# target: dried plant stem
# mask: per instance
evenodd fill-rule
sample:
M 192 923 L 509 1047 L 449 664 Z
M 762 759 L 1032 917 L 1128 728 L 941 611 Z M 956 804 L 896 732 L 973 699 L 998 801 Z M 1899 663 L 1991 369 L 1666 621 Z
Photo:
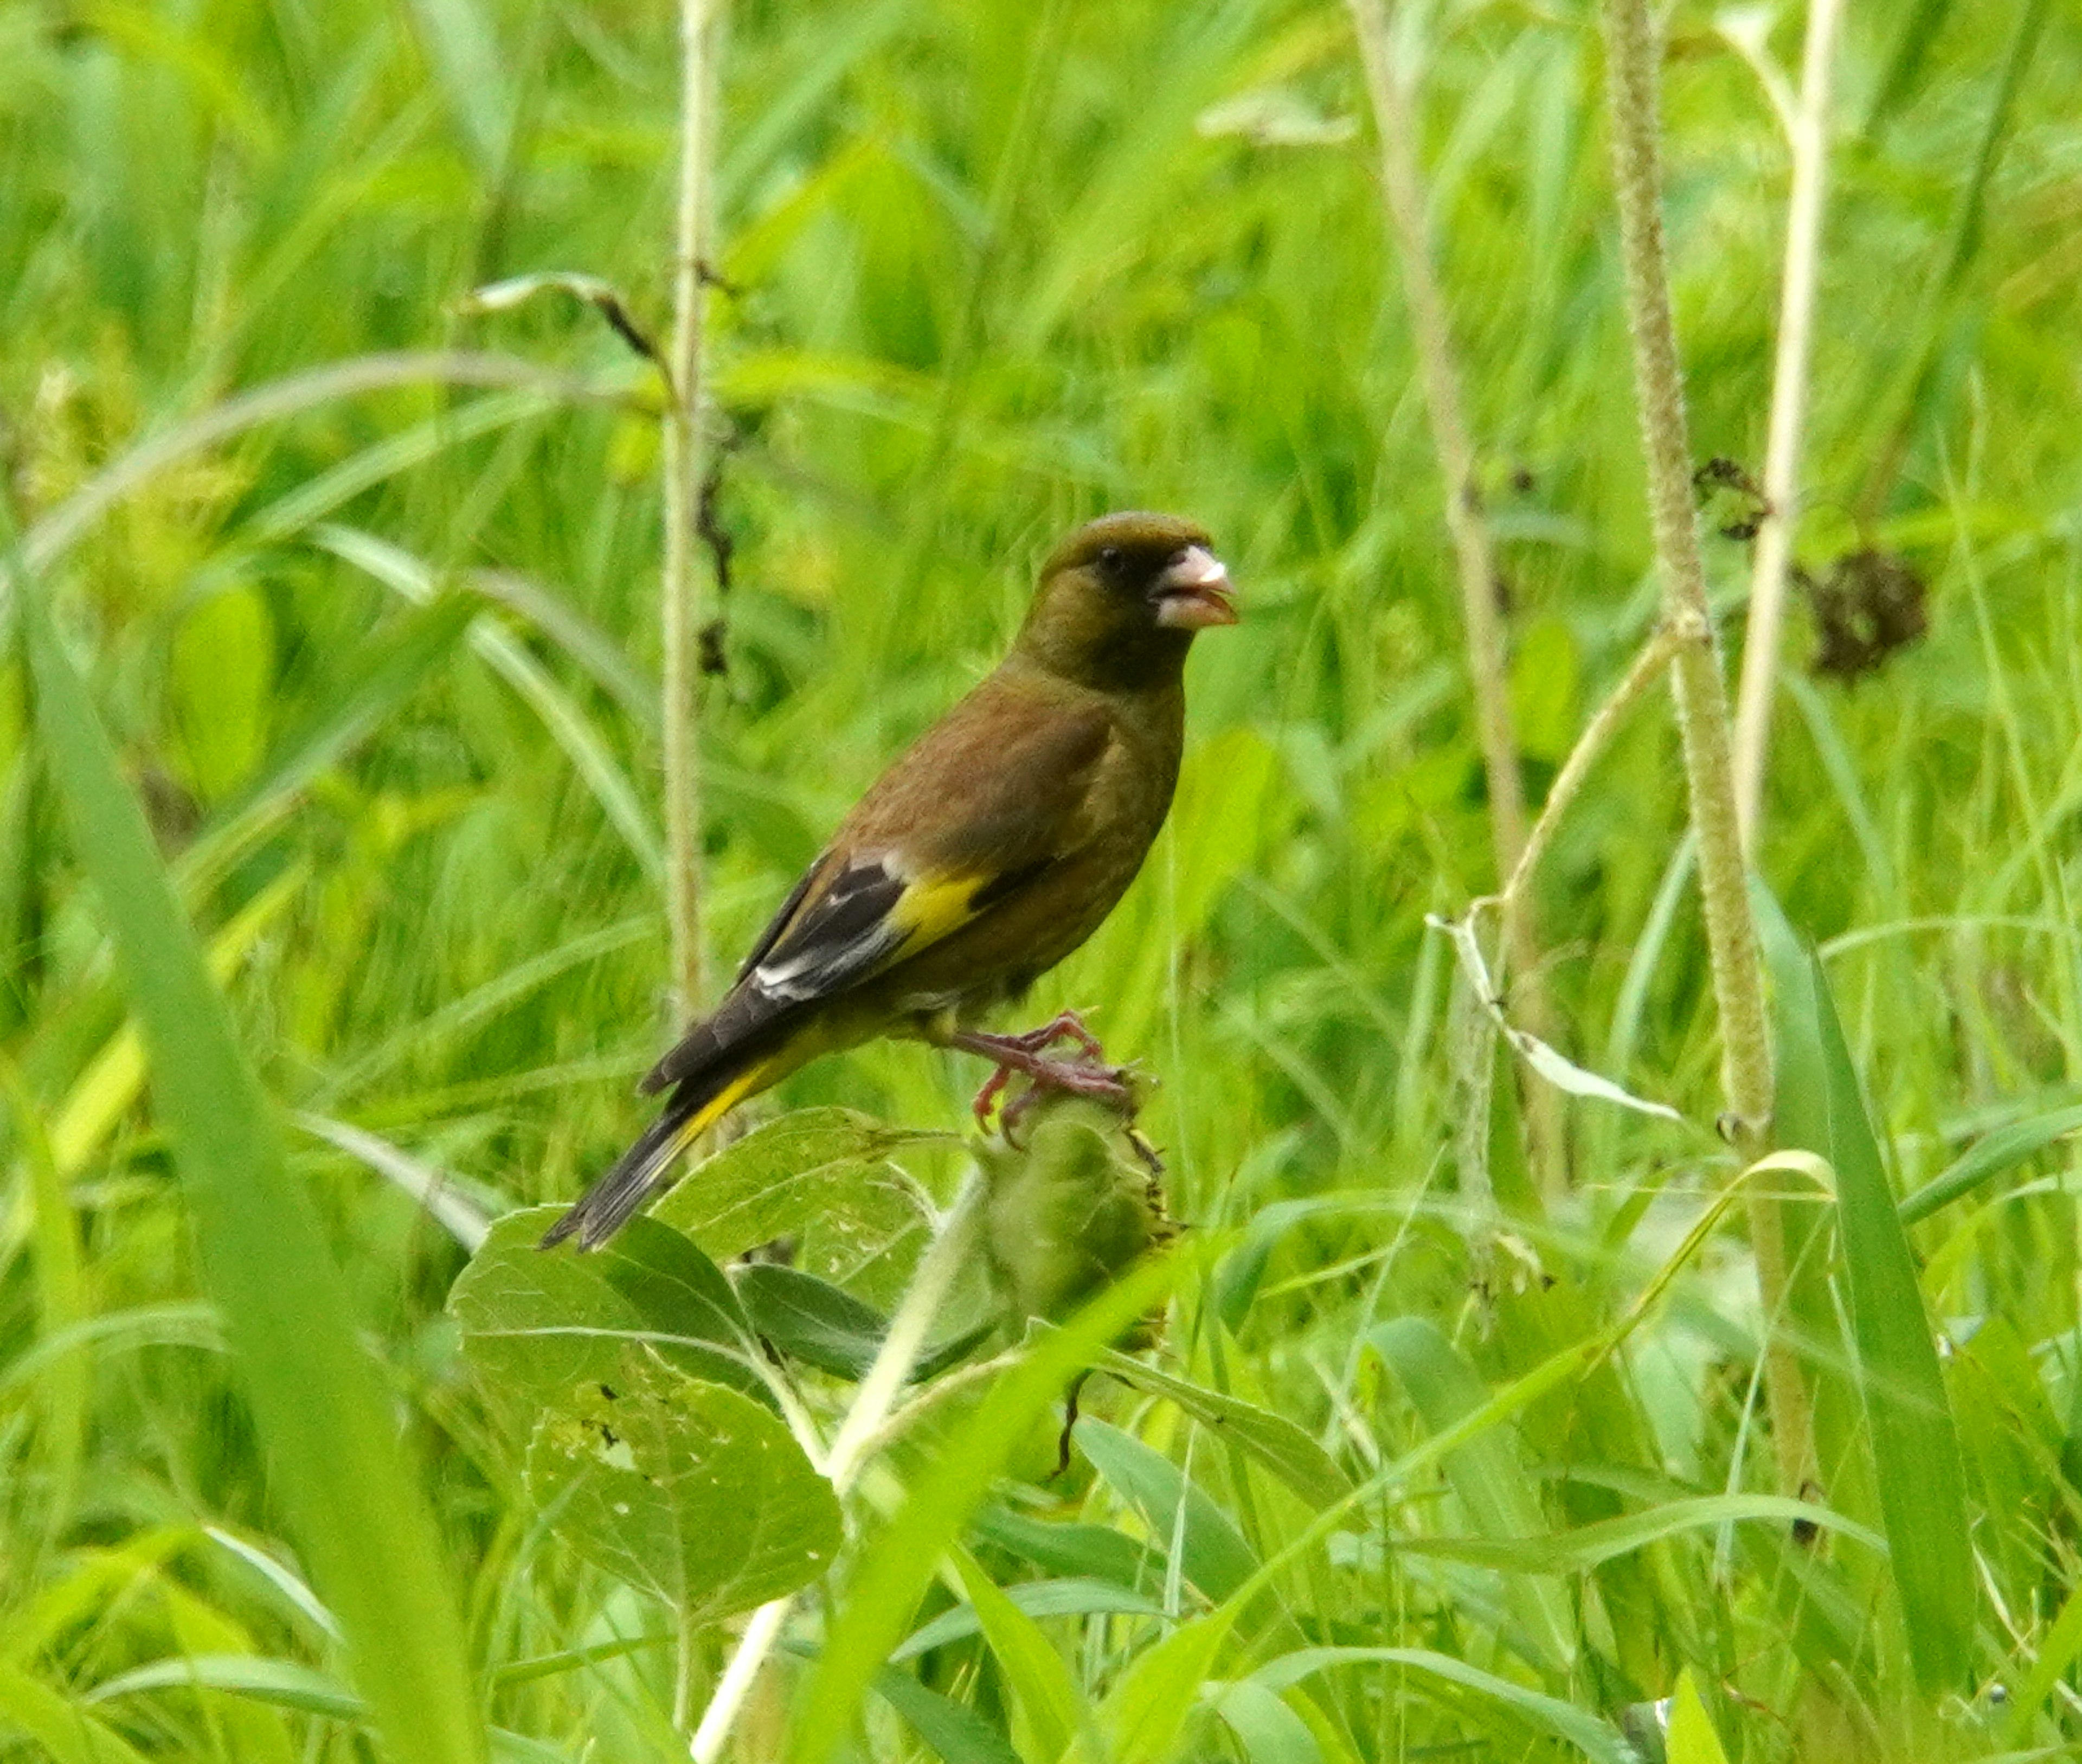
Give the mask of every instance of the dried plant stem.
M 1691 496 L 1690 452 L 1682 381 L 1667 275 L 1660 209 L 1658 41 L 1643 0 L 1604 0 L 1608 97 L 1628 309 L 1654 534 L 1668 625 L 1675 639 L 1672 675 L 1693 828 L 1697 839 L 1702 901 L 1722 1038 L 1727 1129 L 1747 1163 L 1764 1149 L 1775 1091 L 1755 931 L 1749 904 L 1730 751 L 1727 698 L 1713 630 Z M 1790 1344 L 1774 1335 L 1766 1347 L 1766 1383 L 1781 1492 L 1797 1496 L 1812 1464 L 1811 1426 L 1801 1371 Z M 1764 1316 L 1778 1317 L 1787 1278 L 1785 1220 L 1777 1199 L 1756 1194 L 1748 1210 Z
M 1499 881 L 1512 873 L 1525 844 L 1528 825 L 1512 714 L 1505 635 L 1497 603 L 1498 572 L 1474 476 L 1475 462 L 1452 335 L 1430 250 L 1411 108 L 1395 66 L 1384 0 L 1348 0 L 1376 122 L 1380 154 L 1380 179 L 1387 221 L 1401 268 L 1405 299 L 1427 417 L 1443 481 L 1445 521 L 1455 551 L 1465 624 L 1469 667 L 1487 785 L 1492 850 Z M 1549 1010 L 1540 979 L 1538 937 L 1529 895 L 1507 896 L 1500 914 L 1501 970 L 1515 975 L 1520 1011 L 1538 1033 L 1552 1034 Z M 1562 1104 L 1553 1093 L 1536 1086 L 1528 1098 L 1532 1159 L 1545 1188 L 1557 1192 L 1566 1183 Z
M 1509 875 L 1526 840 L 1526 817 L 1510 702 L 1504 634 L 1495 601 L 1497 572 L 1473 476 L 1474 458 L 1443 302 L 1431 261 L 1409 108 L 1393 59 L 1383 0 L 1349 0 L 1379 135 L 1383 200 L 1401 261 L 1406 304 L 1428 418 L 1445 485 L 1445 517 L 1457 561 L 1479 736 L 1487 779 L 1492 842 L 1499 879 Z M 1534 952 L 1527 931 L 1510 940 L 1522 972 L 1530 974 Z
M 933 1327 L 971 1250 L 975 1225 L 984 1189 L 980 1170 L 972 1170 L 912 1277 L 875 1360 L 862 1379 L 821 1466 L 840 1496 L 849 1492 L 863 1466 L 870 1461 Z M 714 1764 L 793 1607 L 794 1594 L 761 1605 L 749 1619 L 692 1737 L 689 1749 L 693 1764 Z
M 1636 703 L 1662 675 L 1675 652 L 1678 640 L 1671 626 L 1661 624 L 1637 654 L 1627 673 L 1589 720 L 1550 787 L 1541 812 L 1534 823 L 1519 858 L 1498 900 L 1498 913 L 1507 919 L 1514 901 L 1526 887 L 1552 843 L 1561 822 L 1591 770 Z
M 1826 190 L 1831 71 L 1841 0 L 1809 0 L 1799 95 L 1788 122 L 1791 158 L 1791 177 L 1772 403 L 1761 489 L 1767 505 L 1756 542 L 1735 724 L 1734 766 L 1739 818 L 1746 849 L 1753 850 L 1756 843 L 1791 542 L 1797 513 L 1821 230 Z
M 705 969 L 701 915 L 702 796 L 696 703 L 702 622 L 696 533 L 704 462 L 702 348 L 706 265 L 711 230 L 710 158 L 715 91 L 715 55 L 723 0 L 682 0 L 680 12 L 682 85 L 679 138 L 678 197 L 672 277 L 672 321 L 666 365 L 670 384 L 662 451 L 664 555 L 661 589 L 663 758 L 671 1009 L 676 1023 L 692 1014 L 704 995 Z

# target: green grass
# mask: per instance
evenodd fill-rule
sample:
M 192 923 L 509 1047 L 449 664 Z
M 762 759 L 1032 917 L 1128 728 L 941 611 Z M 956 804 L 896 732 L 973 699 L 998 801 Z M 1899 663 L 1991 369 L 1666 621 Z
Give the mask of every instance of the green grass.
M 1705 952 L 1681 844 L 1682 775 L 1660 703 L 1633 720 L 1570 815 L 1539 889 L 1562 1051 L 1692 1124 L 1570 1104 L 1572 1188 L 1543 1199 L 1517 1158 L 1514 1086 L 1496 1087 L 1493 1210 L 1462 1191 L 1448 951 L 1422 919 L 1494 885 L 1456 591 L 1348 29 L 1338 6 L 877 4 L 732 9 L 717 175 L 723 291 L 710 352 L 736 544 L 727 671 L 704 688 L 710 941 L 726 963 L 896 748 L 992 661 L 1036 560 L 1068 525 L 1108 505 L 1174 507 L 1205 521 L 1231 563 L 1247 618 L 1194 658 L 1192 750 L 1170 831 L 1133 894 L 1036 1011 L 1088 1005 L 1111 1047 L 1162 1080 L 1145 1121 L 1188 1229 L 1144 1387 L 1095 1380 L 1088 1452 L 1056 1482 L 1047 1360 L 953 1389 L 877 1459 L 847 1503 L 849 1542 L 796 1609 L 737 1755 L 1054 1761 L 1621 1758 L 1632 1709 L 1695 1686 L 1672 1761 L 2055 1758 L 2082 1749 L 2082 1341 L 2071 1152 L 2082 1099 L 2081 29 L 2068 8 L 1852 8 L 1796 556 L 1814 573 L 1865 546 L 1899 554 L 1928 584 L 1929 635 L 1852 687 L 1805 673 L 1803 618 L 1781 703 L 1760 869 L 1795 932 L 1772 950 L 1782 1141 L 1830 1161 L 1754 1177 L 1806 1197 L 1788 1316 L 1813 1387 L 1818 1485 L 1785 1504 L 1755 1374 L 1764 1323 L 1739 1222 Z M 10 576 L 0 671 L 0 1758 L 647 1759 L 682 1750 L 729 1625 L 676 1645 L 664 1606 L 546 1521 L 445 1306 L 484 1220 L 575 1193 L 634 1134 L 633 1082 L 668 1031 L 660 880 L 655 389 L 594 313 L 558 298 L 467 317 L 457 303 L 496 278 L 571 270 L 606 277 L 662 332 L 676 103 L 674 37 L 658 10 L 427 1 L 0 10 L 0 459 L 32 584 Z M 1535 804 L 1655 611 L 1607 169 L 1595 11 L 1411 6 L 1436 242 L 1508 590 L 1514 698 Z M 1701 457 L 1762 454 L 1785 189 L 1784 150 L 1754 74 L 1704 7 L 1680 5 L 1666 71 L 1667 210 L 1695 441 Z M 891 1142 L 869 1182 L 798 1171 L 808 1211 L 798 1263 L 885 1313 L 964 1160 L 931 1139 Z M 958 1131 L 975 1073 L 917 1048 L 870 1049 L 792 1079 L 774 1109 L 841 1105 L 906 1128 Z M 297 387 L 259 407 L 227 400 L 384 352 L 473 352 Z M 850 1387 L 801 1371 L 782 1393 L 828 1438 Z M 1748 578 L 1740 542 L 1708 538 L 1730 635 Z

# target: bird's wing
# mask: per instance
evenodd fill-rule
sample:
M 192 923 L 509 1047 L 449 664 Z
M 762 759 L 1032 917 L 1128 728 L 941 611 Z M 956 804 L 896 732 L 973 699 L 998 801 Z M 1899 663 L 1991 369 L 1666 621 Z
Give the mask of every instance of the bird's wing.
M 1030 707 L 980 689 L 916 745 L 868 794 L 789 897 L 748 956 L 723 1006 L 665 1057 L 644 1082 L 646 1091 L 663 1089 L 706 1067 L 723 1046 L 738 1043 L 797 1009 L 836 997 L 961 930 L 1009 899 L 1089 837 L 1084 812 L 1088 787 L 1112 739 L 1109 718 L 1097 707 Z

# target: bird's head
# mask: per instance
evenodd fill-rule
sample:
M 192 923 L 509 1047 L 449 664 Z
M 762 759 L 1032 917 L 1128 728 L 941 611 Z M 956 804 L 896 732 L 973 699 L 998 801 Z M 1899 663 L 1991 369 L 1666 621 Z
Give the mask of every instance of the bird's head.
M 1237 622 L 1229 577 L 1204 531 L 1190 521 L 1161 514 L 1121 512 L 1093 521 L 1064 539 L 1043 563 L 1035 598 L 1018 639 L 1018 649 L 1067 678 L 1105 689 L 1166 682 L 1177 677 L 1192 637 L 1199 629 Z

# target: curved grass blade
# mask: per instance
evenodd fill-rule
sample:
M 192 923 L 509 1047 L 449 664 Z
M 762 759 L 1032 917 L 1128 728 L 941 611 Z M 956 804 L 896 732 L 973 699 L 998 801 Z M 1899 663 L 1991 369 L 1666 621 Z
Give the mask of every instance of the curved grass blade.
M 1838 1226 L 1878 1495 L 1916 1681 L 1928 1692 L 1958 1690 L 1970 1668 L 1977 1601 L 1968 1534 L 1963 1463 L 1915 1261 L 1819 958 L 1808 947 L 1794 969 L 1779 950 L 1781 1104 L 1778 1136 L 1827 1158 L 1835 1174 Z M 1802 1107 L 1797 1119 L 1785 1104 L 1797 1097 Z
M 351 1666 L 394 1758 L 403 1764 L 476 1764 L 486 1745 L 439 1534 L 397 1441 L 390 1405 L 359 1343 L 348 1292 L 306 1196 L 289 1180 L 273 1112 L 244 1053 L 78 674 L 61 648 L 41 596 L 32 588 L 21 601 L 41 732 L 81 862 L 94 880 L 120 953 L 151 1060 L 154 1098 L 193 1213 L 206 1285 L 222 1310 L 242 1382 L 317 1589 L 346 1629 Z

